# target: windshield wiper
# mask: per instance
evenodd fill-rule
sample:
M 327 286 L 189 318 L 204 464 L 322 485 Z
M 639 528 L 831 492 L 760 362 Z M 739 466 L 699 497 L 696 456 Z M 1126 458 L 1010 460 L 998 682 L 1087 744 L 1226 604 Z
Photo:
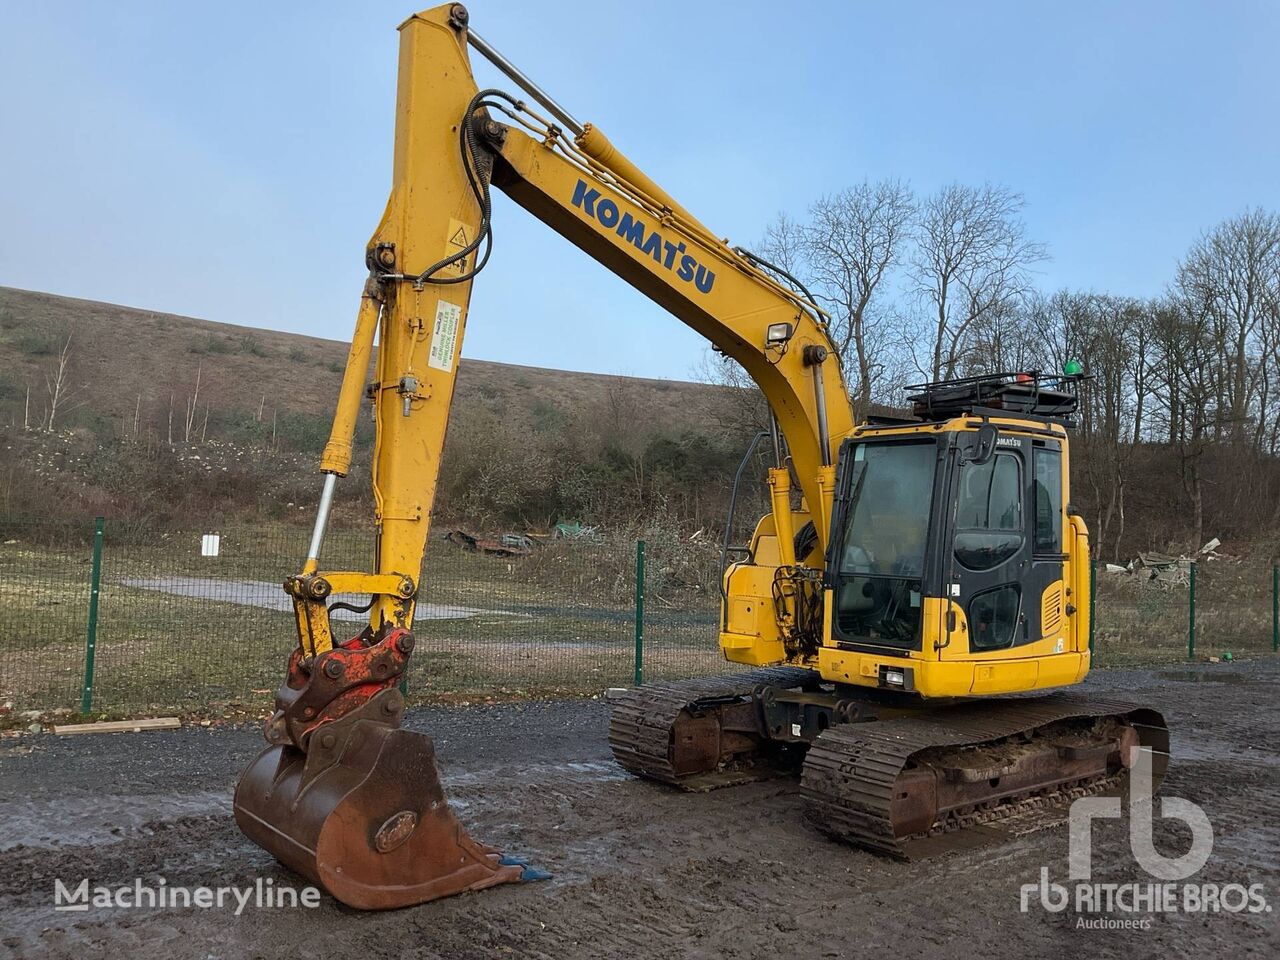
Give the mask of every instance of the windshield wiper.
M 865 476 L 867 464 L 865 460 L 854 463 L 853 471 L 850 481 L 850 489 L 846 504 L 846 513 L 850 513 L 856 508 Z

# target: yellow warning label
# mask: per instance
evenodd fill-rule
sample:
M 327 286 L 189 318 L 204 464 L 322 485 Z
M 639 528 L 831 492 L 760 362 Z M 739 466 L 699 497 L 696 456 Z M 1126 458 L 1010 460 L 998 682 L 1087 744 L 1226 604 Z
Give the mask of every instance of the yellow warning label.
M 465 249 L 473 236 L 473 231 L 471 227 L 455 219 L 450 219 L 446 239 L 445 256 L 456 255 L 461 249 Z M 440 271 L 443 273 L 451 273 L 459 276 L 465 274 L 474 260 L 473 254 L 469 254 Z

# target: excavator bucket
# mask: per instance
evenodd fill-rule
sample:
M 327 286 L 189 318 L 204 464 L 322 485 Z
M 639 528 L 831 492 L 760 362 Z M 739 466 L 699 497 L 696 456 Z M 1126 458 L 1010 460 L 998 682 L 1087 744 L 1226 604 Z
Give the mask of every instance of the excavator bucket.
M 234 814 L 241 831 L 285 865 L 320 886 L 343 903 L 359 909 L 392 909 L 505 883 L 546 878 L 545 874 L 472 839 L 450 810 L 436 768 L 433 743 L 430 737 L 398 728 L 403 701 L 396 687 L 386 686 L 337 719 L 305 727 L 301 749 L 289 734 L 291 713 L 308 685 L 297 650 L 290 664 L 290 679 L 277 696 L 277 713 L 268 724 L 268 740 L 275 741 L 244 771 L 235 789 Z M 395 635 L 390 641 L 346 650 L 338 648 L 315 659 L 310 673 L 330 682 L 352 674 L 354 663 L 346 656 L 342 672 L 326 665 L 349 654 L 382 656 L 395 649 Z M 343 691 L 350 705 L 352 687 Z

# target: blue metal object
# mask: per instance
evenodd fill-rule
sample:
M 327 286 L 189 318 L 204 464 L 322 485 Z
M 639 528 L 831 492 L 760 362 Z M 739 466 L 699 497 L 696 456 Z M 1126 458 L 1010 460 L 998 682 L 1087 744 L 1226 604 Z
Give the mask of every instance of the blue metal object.
M 524 867 L 520 877 L 520 882 L 532 882 L 546 880 L 553 876 L 550 872 L 531 866 L 526 858 L 511 855 L 503 855 L 499 861 L 502 866 L 510 866 L 516 865 Z

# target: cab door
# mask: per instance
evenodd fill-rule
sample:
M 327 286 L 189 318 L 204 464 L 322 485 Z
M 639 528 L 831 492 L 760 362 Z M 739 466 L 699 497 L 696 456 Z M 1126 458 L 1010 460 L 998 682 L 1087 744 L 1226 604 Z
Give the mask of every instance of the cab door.
M 1033 609 L 1041 594 L 1029 578 L 1033 565 L 1030 505 L 1031 483 L 1029 438 L 1001 434 L 992 457 L 981 463 L 960 456 L 952 485 L 950 536 L 944 540 L 943 589 L 962 617 L 956 617 L 958 629 L 949 632 L 949 642 L 941 651 L 942 659 L 978 659 L 1040 639 L 1038 613 Z
M 1028 600 L 1027 616 L 1030 639 L 1052 641 L 1051 653 L 1063 653 L 1067 647 L 1068 617 L 1071 610 L 1067 571 L 1068 556 L 1064 544 L 1065 491 L 1067 487 L 1060 440 L 1035 438 L 1026 445 L 1031 459 L 1029 496 L 1031 560 L 1025 580 L 1024 592 Z

